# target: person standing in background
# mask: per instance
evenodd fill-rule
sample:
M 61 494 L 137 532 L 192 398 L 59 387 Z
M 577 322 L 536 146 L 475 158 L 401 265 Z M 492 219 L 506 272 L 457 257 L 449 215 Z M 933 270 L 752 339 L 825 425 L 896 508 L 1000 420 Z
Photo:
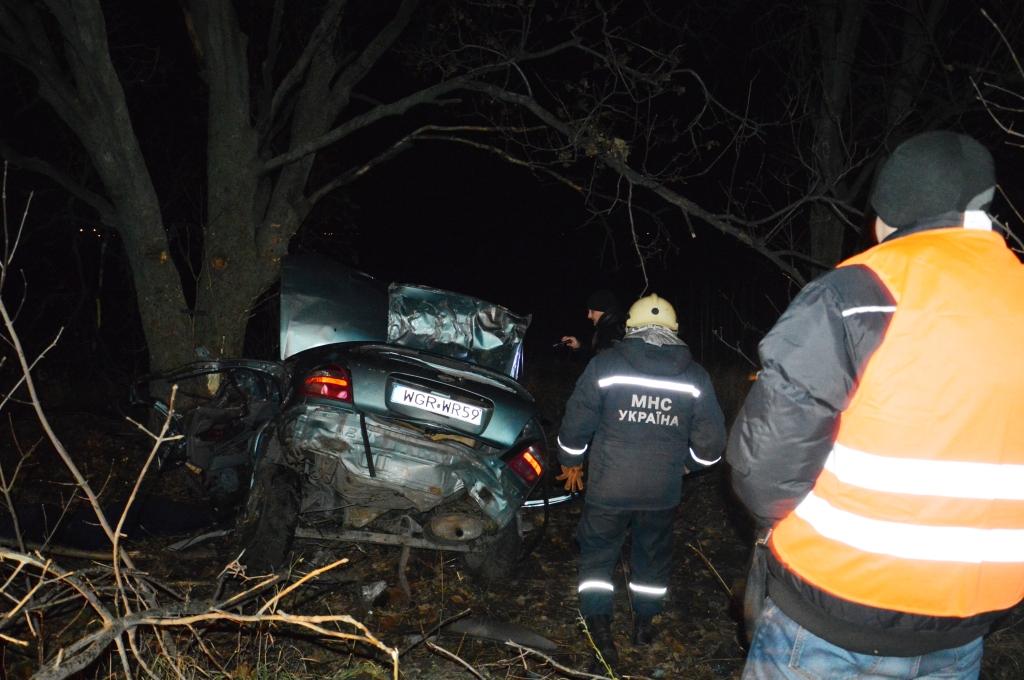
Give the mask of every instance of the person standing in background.
M 617 298 L 611 291 L 602 289 L 594 292 L 587 298 L 587 318 L 594 324 L 594 331 L 591 337 L 590 346 L 590 356 L 609 348 L 622 339 L 625 331 L 622 311 Z M 574 350 L 579 350 L 582 345 L 578 338 L 574 336 L 562 336 L 561 343 Z

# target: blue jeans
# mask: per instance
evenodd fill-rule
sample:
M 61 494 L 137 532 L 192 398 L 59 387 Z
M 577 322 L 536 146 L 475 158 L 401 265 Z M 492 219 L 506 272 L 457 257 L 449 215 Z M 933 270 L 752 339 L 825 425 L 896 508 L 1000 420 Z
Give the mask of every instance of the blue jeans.
M 741 680 L 834 680 L 851 679 L 870 680 L 923 678 L 953 680 L 973 680 L 979 677 L 983 647 L 982 637 L 962 646 L 913 657 L 891 657 L 849 652 L 812 634 L 783 613 L 769 598 L 757 624 Z

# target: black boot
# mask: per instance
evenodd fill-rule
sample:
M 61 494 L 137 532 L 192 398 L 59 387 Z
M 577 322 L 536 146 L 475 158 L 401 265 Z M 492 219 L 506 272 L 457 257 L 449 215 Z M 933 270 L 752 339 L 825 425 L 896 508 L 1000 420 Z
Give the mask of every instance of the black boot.
M 603 659 L 604 663 L 596 656 L 590 667 L 590 672 L 603 675 L 607 673 L 606 665 L 614 669 L 618 662 L 618 653 L 614 643 L 611 627 L 611 618 L 606 615 L 599 615 L 585 618 L 587 628 L 595 646 Z
M 656 636 L 656 630 L 654 625 L 652 616 L 647 616 L 635 615 L 632 643 L 636 646 L 645 646 L 650 644 Z

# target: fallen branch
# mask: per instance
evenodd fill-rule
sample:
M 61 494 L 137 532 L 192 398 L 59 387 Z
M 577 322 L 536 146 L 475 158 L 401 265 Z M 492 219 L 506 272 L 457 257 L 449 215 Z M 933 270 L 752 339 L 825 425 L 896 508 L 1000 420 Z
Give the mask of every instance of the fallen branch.
M 341 640 L 366 643 L 384 652 L 391 660 L 394 680 L 398 679 L 398 650 L 386 645 L 370 632 L 365 625 L 348 615 L 296 615 L 284 613 L 246 615 L 211 609 L 209 603 L 193 605 L 194 613 L 182 612 L 176 606 L 133 613 L 111 621 L 102 628 L 76 641 L 73 645 L 59 650 L 56 660 L 32 676 L 33 680 L 61 680 L 91 664 L 111 643 L 120 640 L 122 635 L 144 626 L 164 628 L 179 627 L 190 627 L 196 624 L 225 621 L 241 624 L 279 623 L 306 629 L 326 639 Z M 353 633 L 327 628 L 322 624 L 340 624 L 350 625 L 359 632 Z
M 726 583 L 717 570 L 706 556 L 697 548 L 690 543 L 686 545 L 697 554 L 701 558 L 721 584 L 731 598 L 733 594 L 731 588 Z
M 38 542 L 26 541 L 24 545 L 24 553 L 45 551 L 47 555 L 104 562 L 110 562 L 114 559 L 110 551 L 89 550 Z M 16 545 L 14 541 L 6 538 L 0 538 L 0 547 L 21 551 L 21 546 Z M 126 551 L 126 554 L 135 559 L 144 554 L 137 551 Z
M 14 644 L 24 647 L 29 647 L 29 642 L 22 640 L 0 633 L 0 640 L 1 640 L 7 643 Z
M 269 610 L 273 611 L 280 600 L 295 590 L 324 573 L 349 562 L 348 558 L 342 558 L 332 563 L 308 573 L 298 580 L 281 591 L 260 608 L 257 613 L 262 614 Z
M 432 650 L 460 664 L 473 674 L 473 675 L 481 680 L 489 680 L 489 677 L 476 670 L 474 667 L 457 655 L 431 641 L 427 641 L 426 644 Z
M 409 643 L 398 653 L 400 657 L 430 637 L 440 629 L 452 622 L 469 614 L 471 610 L 466 608 L 465 610 L 443 620 L 423 633 L 413 641 Z
M 113 560 L 114 577 L 119 589 L 123 592 L 123 586 L 121 575 L 119 554 L 120 550 L 120 539 L 123 535 L 123 528 L 128 516 L 130 508 L 137 496 L 141 484 L 161 445 L 165 440 L 165 436 L 169 428 L 174 412 L 174 406 L 178 385 L 173 385 L 171 389 L 168 411 L 159 433 L 154 439 L 152 447 L 140 472 L 136 476 L 136 480 L 123 509 L 115 528 L 111 552 Z M 130 612 L 130 607 L 127 598 L 123 598 L 125 609 Z
M 532 655 L 537 657 L 555 669 L 560 673 L 574 677 L 597 680 L 606 680 L 620 678 L 623 680 L 655 680 L 648 676 L 632 675 L 628 674 L 618 675 L 599 675 L 571 668 L 554 660 L 552 657 L 536 649 L 526 646 L 521 645 L 512 641 L 507 641 L 505 644 L 510 647 L 519 650 L 521 656 L 526 655 Z
M 608 676 L 595 676 L 598 677 L 609 677 L 614 680 L 618 680 L 618 676 L 605 659 L 601 651 L 594 641 L 584 618 L 580 613 L 577 619 L 581 625 L 585 636 L 589 645 L 596 655 L 598 660 L 608 673 Z

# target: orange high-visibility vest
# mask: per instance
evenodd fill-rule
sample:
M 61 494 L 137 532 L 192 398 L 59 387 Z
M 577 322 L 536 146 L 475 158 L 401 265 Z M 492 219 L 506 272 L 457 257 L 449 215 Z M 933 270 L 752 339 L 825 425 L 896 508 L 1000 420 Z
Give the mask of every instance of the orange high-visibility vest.
M 875 247 L 839 265 L 864 265 L 875 273 L 897 302 L 879 349 L 869 358 L 847 408 L 842 412 L 834 446 L 811 492 L 773 531 L 770 547 L 783 565 L 813 586 L 851 602 L 912 614 L 963 617 L 1012 607 L 1024 597 L 1024 268 L 997 233 L 945 227 L 900 237 Z

